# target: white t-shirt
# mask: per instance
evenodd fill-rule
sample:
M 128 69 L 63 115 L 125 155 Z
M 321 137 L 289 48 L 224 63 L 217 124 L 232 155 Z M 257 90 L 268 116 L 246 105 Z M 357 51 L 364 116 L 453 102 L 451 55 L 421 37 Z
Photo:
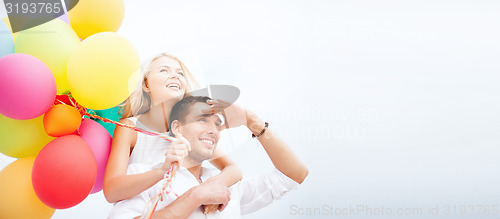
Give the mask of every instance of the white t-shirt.
M 216 211 L 215 213 L 207 215 L 203 214 L 201 207 L 195 210 L 189 217 L 193 219 L 200 218 L 240 218 L 240 215 L 250 213 L 260 209 L 273 202 L 273 200 L 279 199 L 289 191 L 297 187 L 298 183 L 294 181 L 276 169 L 271 171 L 258 177 L 250 178 L 244 178 L 239 182 L 230 187 L 231 199 L 227 206 L 222 212 Z M 136 196 L 116 203 L 110 213 L 109 219 L 117 219 L 134 218 L 143 214 L 148 202 L 161 191 L 164 180 L 162 180 L 152 187 Z M 172 191 L 163 201 L 159 202 L 156 210 L 162 209 L 177 199 L 176 193 L 179 197 L 192 187 L 199 185 L 198 181 L 186 168 L 180 167 L 177 172 L 176 176 L 172 182 Z M 151 170 L 150 166 L 142 164 L 133 164 L 128 167 L 127 174 L 135 174 L 145 172 Z M 203 182 L 212 176 L 217 175 L 220 171 L 213 169 L 202 167 L 201 174 L 201 179 Z

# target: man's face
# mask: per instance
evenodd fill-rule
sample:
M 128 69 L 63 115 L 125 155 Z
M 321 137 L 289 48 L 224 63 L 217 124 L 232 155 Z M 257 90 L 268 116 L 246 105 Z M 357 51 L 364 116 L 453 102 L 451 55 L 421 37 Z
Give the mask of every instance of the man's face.
M 211 158 L 215 149 L 220 136 L 219 129 L 222 123 L 218 115 L 205 114 L 201 111 L 210 111 L 210 106 L 205 103 L 197 102 L 190 106 L 188 110 L 189 110 L 184 122 L 180 124 L 179 131 L 185 139 L 191 143 L 191 150 L 187 156 L 193 160 L 201 162 Z

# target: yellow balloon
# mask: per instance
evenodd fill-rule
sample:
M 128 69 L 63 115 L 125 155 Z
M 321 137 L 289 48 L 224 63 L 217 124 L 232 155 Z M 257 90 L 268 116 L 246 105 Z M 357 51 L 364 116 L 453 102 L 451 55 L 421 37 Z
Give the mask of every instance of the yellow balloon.
M 30 120 L 20 120 L 12 119 L 0 114 L 0 152 L 8 156 L 18 158 L 32 156 L 36 156 L 45 145 L 55 138 L 48 136 L 44 130 L 43 121 L 43 115 Z
M 56 79 L 57 93 L 59 95 L 68 93 L 69 87 L 66 76 L 67 70 L 67 66 L 69 58 L 80 42 L 79 38 L 67 23 L 59 19 L 55 19 L 53 20 L 38 26 L 19 32 L 19 33 L 15 42 L 15 52 L 29 54 L 43 61 L 50 69 Z
M 36 219 L 50 219 L 56 210 L 47 206 L 39 200 L 32 186 L 31 173 L 35 157 L 28 157 L 19 159 L 10 164 L 2 170 L 0 172 L 0 218 L 19 219 L 31 218 Z
M 10 30 L 14 39 L 14 41 L 16 40 L 18 33 L 19 32 L 13 33 L 12 32 L 12 28 L 10 24 L 9 18 L 8 17 L 4 17 L 2 20 L 6 23 Z
M 68 79 L 71 93 L 75 100 L 83 106 L 90 109 L 99 110 L 110 108 L 122 103 L 130 94 L 135 86 L 138 82 L 140 74 L 140 62 L 138 54 L 133 45 L 125 38 L 115 33 L 106 32 L 96 34 L 82 41 L 70 58 L 68 65 Z
M 102 32 L 117 32 L 124 18 L 124 4 L 123 0 L 85 0 L 83 1 L 79 1 L 75 7 L 69 11 L 69 20 L 71 25 L 81 39 L 85 39 L 94 34 Z

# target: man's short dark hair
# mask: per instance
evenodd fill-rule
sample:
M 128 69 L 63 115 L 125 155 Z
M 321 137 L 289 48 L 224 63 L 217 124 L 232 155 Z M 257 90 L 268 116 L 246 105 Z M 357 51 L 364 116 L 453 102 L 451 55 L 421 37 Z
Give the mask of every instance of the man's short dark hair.
M 190 107 L 196 103 L 200 102 L 205 104 L 207 100 L 210 100 L 210 98 L 206 96 L 189 96 L 184 98 L 178 102 L 174 105 L 170 114 L 169 121 L 169 128 L 171 135 L 172 133 L 172 129 L 171 125 L 173 121 L 177 120 L 182 123 L 184 123 Z

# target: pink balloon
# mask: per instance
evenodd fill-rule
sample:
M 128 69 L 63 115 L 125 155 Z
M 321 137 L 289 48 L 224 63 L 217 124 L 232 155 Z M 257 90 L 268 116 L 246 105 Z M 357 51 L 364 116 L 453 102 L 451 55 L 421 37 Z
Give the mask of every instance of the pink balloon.
M 56 84 L 54 76 L 48 67 L 40 60 L 32 56 L 25 54 L 18 53 L 4 56 L 0 59 L 0 113 L 10 118 L 14 119 L 23 120 L 32 119 L 42 115 L 50 108 L 56 97 Z
M 104 175 L 110 151 L 111 147 L 112 138 L 105 128 L 95 121 L 87 118 L 84 118 L 81 123 L 79 130 L 81 134 L 81 138 L 85 140 L 90 147 L 94 154 L 96 159 L 97 165 L 97 176 L 96 181 L 91 193 L 95 193 L 102 190 L 103 182 Z

